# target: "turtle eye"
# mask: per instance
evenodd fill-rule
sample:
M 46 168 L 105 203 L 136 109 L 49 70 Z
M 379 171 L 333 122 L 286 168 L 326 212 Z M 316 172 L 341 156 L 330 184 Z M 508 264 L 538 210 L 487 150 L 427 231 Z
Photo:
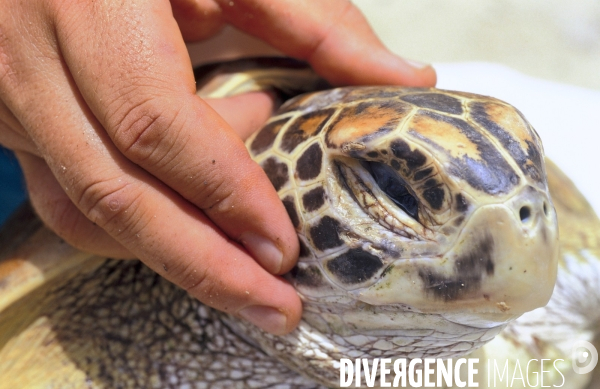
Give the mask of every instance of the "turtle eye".
M 379 187 L 390 199 L 410 216 L 416 220 L 418 220 L 418 202 L 417 200 L 408 189 L 408 185 L 400 176 L 396 171 L 386 164 L 375 162 L 364 161 L 362 164 L 370 173 Z

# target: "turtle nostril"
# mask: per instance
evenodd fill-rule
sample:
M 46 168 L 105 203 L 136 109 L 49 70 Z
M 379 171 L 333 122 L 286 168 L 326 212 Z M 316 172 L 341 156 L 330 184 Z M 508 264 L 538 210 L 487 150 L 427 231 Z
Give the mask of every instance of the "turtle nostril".
M 548 216 L 548 209 L 547 204 L 545 201 L 543 204 L 543 211 L 545 216 Z
M 526 222 L 529 218 L 531 215 L 531 211 L 529 207 L 528 206 L 524 206 L 520 208 L 519 215 L 522 222 Z

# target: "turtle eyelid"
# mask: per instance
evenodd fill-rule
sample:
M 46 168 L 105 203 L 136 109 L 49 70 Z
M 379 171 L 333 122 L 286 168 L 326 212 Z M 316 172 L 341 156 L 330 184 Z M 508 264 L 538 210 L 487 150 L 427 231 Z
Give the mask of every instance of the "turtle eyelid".
M 363 161 L 362 164 L 369 172 L 381 190 L 398 206 L 407 214 L 414 219 L 418 221 L 418 201 L 409 189 L 409 186 L 393 168 L 385 164 L 379 162 Z

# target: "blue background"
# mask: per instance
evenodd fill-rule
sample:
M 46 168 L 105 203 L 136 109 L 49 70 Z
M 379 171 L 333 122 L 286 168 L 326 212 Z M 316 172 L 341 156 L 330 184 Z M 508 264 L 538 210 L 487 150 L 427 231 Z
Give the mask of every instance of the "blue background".
M 26 187 L 21 170 L 17 161 L 12 152 L 0 146 L 0 225 L 2 225 L 10 215 L 21 204 L 27 199 Z

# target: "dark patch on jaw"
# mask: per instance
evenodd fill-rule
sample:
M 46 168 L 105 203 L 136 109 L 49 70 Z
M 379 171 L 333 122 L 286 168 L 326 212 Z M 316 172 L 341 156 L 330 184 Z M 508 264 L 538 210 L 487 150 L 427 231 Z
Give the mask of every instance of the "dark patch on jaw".
M 316 178 L 319 174 L 321 170 L 322 161 L 323 157 L 323 153 L 319 144 L 318 143 L 314 143 L 301 155 L 297 162 L 296 167 L 296 172 L 298 177 L 302 180 L 308 180 Z
M 425 164 L 427 160 L 426 156 L 420 151 L 416 149 L 412 151 L 408 143 L 402 140 L 397 140 L 392 142 L 390 146 L 392 153 L 398 158 L 405 161 L 407 168 L 411 171 Z
M 458 193 L 455 197 L 456 202 L 455 205 L 455 209 L 459 212 L 463 213 L 467 211 L 469 207 L 469 204 L 465 197 L 460 193 Z
M 415 181 L 419 181 L 427 177 L 432 173 L 433 169 L 433 168 L 430 167 L 419 171 L 414 174 L 413 179 Z
M 305 114 L 295 119 L 284 133 L 281 140 L 281 149 L 288 153 L 292 153 L 298 145 L 307 140 L 308 138 L 319 134 L 327 120 L 330 118 L 334 111 L 332 108 L 327 110 L 319 110 Z
M 468 138 L 476 147 L 479 153 L 477 160 L 467 155 L 460 158 L 454 158 L 449 167 L 449 173 L 464 180 L 475 189 L 494 195 L 502 193 L 508 193 L 516 185 L 520 183 L 520 178 L 493 144 L 478 130 L 462 119 L 441 115 L 434 112 L 426 111 L 420 111 L 419 115 L 427 117 L 436 121 L 448 123 L 454 127 Z
M 377 158 L 379 155 L 380 154 L 376 151 L 371 151 L 367 153 L 367 156 L 371 158 Z
M 364 282 L 373 276 L 383 267 L 383 263 L 380 258 L 361 249 L 352 249 L 327 262 L 327 269 L 338 279 L 345 284 L 355 284 Z
M 250 150 L 252 151 L 253 155 L 258 155 L 270 148 L 273 144 L 278 133 L 283 126 L 290 118 L 286 118 L 284 119 L 278 120 L 268 124 L 261 129 L 252 142 L 250 146 Z
M 489 116 L 486 108 L 490 107 L 489 103 L 476 102 L 471 104 L 471 116 L 474 120 L 477 123 L 497 139 L 513 158 L 522 171 L 536 182 L 543 182 L 544 171 L 540 148 L 530 141 L 526 141 L 528 148 L 525 152 L 520 143 L 511 133 L 501 126 Z M 516 112 L 522 120 L 524 125 L 530 129 L 527 121 L 519 111 L 515 109 Z M 495 106 L 502 107 L 500 104 Z
M 400 170 L 401 166 L 398 160 L 393 159 L 390 161 L 390 165 L 391 165 L 393 169 L 398 170 Z
M 494 247 L 494 242 L 492 236 L 486 233 L 480 241 L 473 245 L 473 250 L 470 252 L 458 258 L 455 263 L 455 268 L 458 274 L 471 274 L 475 275 L 477 274 L 482 275 L 484 269 L 488 276 L 494 275 L 494 264 L 492 258 Z
M 297 285 L 309 287 L 317 287 L 323 284 L 323 275 L 321 271 L 318 267 L 314 266 L 300 266 L 296 265 L 290 272 L 290 275 Z
M 282 162 L 278 162 L 276 158 L 271 157 L 262 163 L 262 167 L 277 192 L 280 189 L 289 181 L 289 177 L 288 166 Z
M 388 153 L 388 151 L 386 150 L 381 150 L 381 152 L 383 155 L 387 155 Z
M 325 192 L 323 187 L 317 187 L 305 193 L 302 198 L 303 205 L 306 211 L 310 212 L 315 211 L 322 207 L 325 201 Z
M 314 246 L 321 251 L 341 246 L 343 243 L 339 236 L 340 227 L 340 223 L 336 220 L 329 216 L 324 216 L 318 223 L 310 228 L 310 236 L 312 239 Z
M 471 251 L 460 256 L 455 260 L 453 276 L 448 276 L 437 273 L 433 268 L 423 269 L 419 270 L 419 276 L 423 281 L 426 292 L 433 295 L 434 298 L 446 301 L 451 301 L 460 299 L 479 289 L 484 275 L 493 276 L 495 267 L 493 262 L 494 242 L 491 235 L 485 234 L 481 239 L 473 245 Z
M 444 94 L 436 93 L 421 93 L 417 94 L 412 94 L 403 96 L 399 99 L 415 105 L 421 108 L 431 109 L 452 114 L 461 115 L 463 112 L 461 101 L 453 97 Z
M 282 201 L 285 208 L 289 216 L 292 223 L 295 228 L 298 228 L 300 224 L 300 220 L 297 212 L 295 204 L 294 197 L 290 196 L 286 196 Z
M 425 189 L 423 192 L 423 197 L 429 204 L 433 209 L 438 210 L 442 207 L 444 200 L 445 196 L 445 192 L 442 186 L 439 186 L 431 188 Z

